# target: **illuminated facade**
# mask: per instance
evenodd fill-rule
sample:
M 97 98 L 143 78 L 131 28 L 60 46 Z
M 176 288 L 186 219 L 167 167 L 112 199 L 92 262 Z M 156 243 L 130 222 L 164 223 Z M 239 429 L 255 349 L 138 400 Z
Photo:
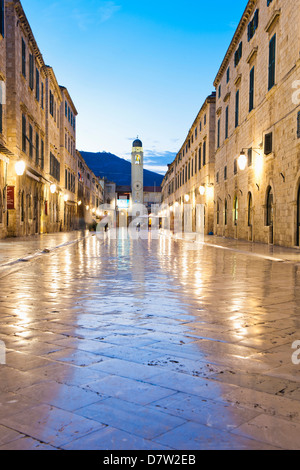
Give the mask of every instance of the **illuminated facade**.
M 67 89 L 58 84 L 54 70 L 45 63 L 21 4 L 19 0 L 1 1 L 0 12 L 3 17 L 0 23 L 0 88 L 1 92 L 0 113 L 0 239 L 9 236 L 23 236 L 75 229 L 79 227 L 78 192 L 80 188 L 80 170 L 76 150 L 76 121 L 77 111 Z M 92 220 L 98 206 L 103 201 L 103 194 L 95 177 L 89 169 L 85 173 L 90 176 L 90 180 L 84 181 L 83 187 L 84 199 L 89 201 L 84 207 L 92 207 L 90 217 L 84 216 L 83 220 Z
M 300 95 L 299 91 L 300 65 L 299 57 L 300 43 L 300 8 L 293 0 L 250 0 L 236 31 L 214 82 L 217 91 L 216 112 L 215 197 L 215 233 L 221 236 L 286 246 L 300 246 L 300 107 Z
M 205 234 L 212 233 L 213 229 L 214 209 L 214 165 L 215 143 L 215 106 L 216 98 L 214 92 L 212 95 L 208 96 L 200 110 L 182 146 L 175 159 L 170 165 L 162 184 L 162 198 L 165 209 L 163 210 L 168 210 L 171 221 L 171 229 L 173 215 L 176 207 L 181 208 L 182 216 L 182 228 L 187 231 L 184 227 L 184 206 L 189 206 L 191 213 L 189 217 L 191 221 L 188 231 L 192 232 L 196 232 L 200 226 L 197 222 L 197 213 L 196 206 L 200 205 L 204 206 L 204 228 Z

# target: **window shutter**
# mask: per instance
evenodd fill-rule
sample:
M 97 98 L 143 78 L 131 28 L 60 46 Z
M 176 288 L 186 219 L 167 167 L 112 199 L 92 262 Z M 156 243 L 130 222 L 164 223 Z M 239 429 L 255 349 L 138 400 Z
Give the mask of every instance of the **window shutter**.
M 265 155 L 268 155 L 272 153 L 273 149 L 273 134 L 271 133 L 265 135 Z
M 268 85 L 269 91 L 275 84 L 275 68 L 276 48 L 276 35 L 274 35 L 270 41 L 269 46 L 269 81 Z

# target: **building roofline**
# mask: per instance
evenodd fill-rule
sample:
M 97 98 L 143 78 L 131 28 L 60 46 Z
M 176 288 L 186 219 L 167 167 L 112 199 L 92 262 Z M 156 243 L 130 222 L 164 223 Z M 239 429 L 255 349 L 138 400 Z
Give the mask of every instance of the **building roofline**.
M 60 87 L 58 84 L 57 79 L 55 75 L 54 71 L 52 67 L 46 64 L 45 69 L 47 77 L 51 79 L 55 87 L 57 93 L 61 99 L 61 102 L 63 99 Z
M 255 6 L 258 0 L 249 0 L 234 35 L 232 40 L 227 51 L 214 81 L 215 89 L 218 85 L 229 64 L 230 59 L 241 39 L 241 37 L 244 31 L 245 25 L 247 24 Z
M 44 67 L 45 66 L 45 62 L 44 61 L 43 56 L 38 46 L 26 15 L 20 1 L 18 0 L 13 0 L 13 2 L 14 8 L 18 16 L 20 24 L 21 24 L 27 34 L 33 48 L 36 57 L 39 63 L 40 67 Z
M 78 114 L 78 112 L 71 97 L 67 88 L 61 85 L 59 86 L 62 92 L 67 96 L 68 100 L 70 103 L 73 109 L 73 111 L 76 117 Z

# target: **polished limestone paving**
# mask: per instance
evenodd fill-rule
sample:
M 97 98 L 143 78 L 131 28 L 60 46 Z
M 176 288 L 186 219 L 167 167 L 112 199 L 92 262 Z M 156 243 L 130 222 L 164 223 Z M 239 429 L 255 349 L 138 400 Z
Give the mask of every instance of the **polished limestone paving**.
M 300 366 L 292 362 L 293 343 L 300 340 L 300 252 L 211 238 L 203 245 L 191 240 L 175 240 L 162 234 L 158 240 L 115 240 L 77 232 L 0 243 L 0 340 L 5 347 L 5 364 L 0 365 L 0 450 L 99 450 L 103 450 L 300 449 Z

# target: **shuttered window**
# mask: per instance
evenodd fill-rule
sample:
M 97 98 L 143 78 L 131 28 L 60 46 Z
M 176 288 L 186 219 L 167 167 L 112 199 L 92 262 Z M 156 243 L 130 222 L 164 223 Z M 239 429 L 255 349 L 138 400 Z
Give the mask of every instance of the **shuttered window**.
M 4 0 L 1 0 L 0 5 L 0 33 L 4 39 L 5 33 L 5 4 Z
M 268 89 L 270 90 L 275 84 L 275 79 L 276 59 L 276 34 L 275 34 L 270 41 L 269 46 L 269 72 Z
M 24 40 L 22 37 L 22 74 L 26 79 L 26 45 Z
M 269 133 L 265 135 L 265 149 L 264 151 L 265 155 L 268 155 L 272 153 L 273 151 L 273 134 L 271 133 Z
M 254 71 L 255 70 L 254 67 L 253 67 L 250 72 L 249 85 L 249 112 L 251 112 L 254 108 Z
M 238 127 L 239 123 L 239 90 L 237 90 L 236 93 L 235 110 L 235 127 Z

